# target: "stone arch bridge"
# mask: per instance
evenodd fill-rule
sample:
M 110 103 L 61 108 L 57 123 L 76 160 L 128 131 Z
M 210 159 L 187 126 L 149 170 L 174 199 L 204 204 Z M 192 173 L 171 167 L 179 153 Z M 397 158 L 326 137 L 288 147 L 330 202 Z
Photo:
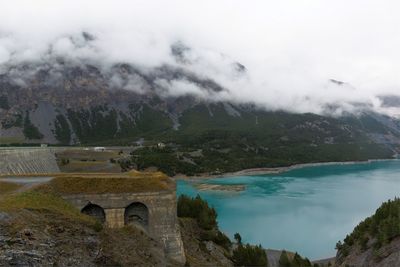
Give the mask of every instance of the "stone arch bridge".
M 164 245 L 167 256 L 181 263 L 185 263 L 185 255 L 177 218 L 176 201 L 176 196 L 175 191 L 161 191 L 156 192 L 126 193 L 86 194 L 78 194 L 64 195 L 63 198 L 72 204 L 84 213 L 88 215 L 96 218 L 101 222 L 111 228 L 119 228 L 128 225 L 134 225 L 144 231 L 150 236 Z

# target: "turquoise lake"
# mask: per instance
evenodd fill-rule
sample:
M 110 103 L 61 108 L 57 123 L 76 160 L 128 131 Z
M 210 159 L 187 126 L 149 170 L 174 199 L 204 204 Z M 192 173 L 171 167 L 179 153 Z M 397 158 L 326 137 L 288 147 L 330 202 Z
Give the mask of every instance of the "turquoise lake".
M 279 174 L 250 176 L 239 176 L 204 180 L 200 182 L 229 185 L 240 184 L 246 185 L 246 190 L 241 192 L 205 191 L 197 191 L 192 183 L 182 180 L 178 181 L 178 194 L 186 194 L 194 197 L 198 193 L 212 205 L 218 212 L 218 222 L 221 230 L 233 239 L 234 233 L 239 232 L 244 242 L 255 244 L 262 244 L 264 248 L 283 249 L 297 252 L 311 259 L 318 259 L 334 256 L 336 252 L 334 248 L 337 241 L 342 239 L 363 219 L 373 214 L 382 202 L 400 195 L 400 161 L 396 160 L 346 165 L 334 165 L 302 168 Z

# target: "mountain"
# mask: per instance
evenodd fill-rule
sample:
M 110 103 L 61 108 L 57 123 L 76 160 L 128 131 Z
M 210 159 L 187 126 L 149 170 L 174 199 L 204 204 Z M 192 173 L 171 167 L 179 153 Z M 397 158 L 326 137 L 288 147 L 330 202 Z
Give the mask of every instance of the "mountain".
M 260 108 L 251 103 L 242 104 L 220 101 L 210 101 L 189 92 L 178 95 L 171 94 L 170 88 L 184 84 L 195 87 L 209 96 L 227 90 L 211 79 L 198 75 L 183 68 L 167 65 L 145 70 L 129 64 L 116 64 L 106 68 L 91 64 L 85 64 L 57 59 L 49 63 L 28 63 L 9 67 L 0 76 L 0 144 L 21 143 L 42 143 L 72 145 L 130 145 L 139 142 L 162 142 L 173 145 L 174 149 L 182 147 L 192 151 L 204 149 L 206 154 L 216 154 L 218 158 L 229 160 L 226 155 L 236 155 L 240 160 L 238 167 L 270 167 L 306 162 L 356 160 L 391 157 L 397 153 L 400 140 L 400 121 L 394 118 L 376 113 L 366 108 L 357 114 L 345 114 L 341 117 L 325 116 L 308 113 L 297 114 L 280 111 L 268 111 Z M 235 63 L 232 68 L 240 74 L 247 70 L 241 63 Z M 174 52 L 179 59 L 182 48 L 177 47 Z
M 338 250 L 336 258 L 336 266 L 372 266 L 376 267 L 391 266 L 398 266 L 400 262 L 400 199 L 394 199 L 386 202 L 381 205 L 372 216 L 367 218 L 357 226 L 356 226 L 351 234 L 347 235 L 343 242 L 338 242 L 336 246 Z

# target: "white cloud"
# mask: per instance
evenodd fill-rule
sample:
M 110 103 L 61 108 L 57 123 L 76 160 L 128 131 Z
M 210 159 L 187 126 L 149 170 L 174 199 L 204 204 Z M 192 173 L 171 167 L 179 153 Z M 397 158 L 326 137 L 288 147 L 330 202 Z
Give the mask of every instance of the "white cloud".
M 377 96 L 384 94 L 400 95 L 400 35 L 398 11 L 400 7 L 398 1 L 359 0 L 347 1 L 282 0 L 278 1 L 210 0 L 197 1 L 177 0 L 137 0 L 133 1 L 123 0 L 106 1 L 102 0 L 69 1 L 65 0 L 18 0 L 8 1 L 2 0 L 0 12 L 0 65 L 28 60 L 41 60 L 51 50 L 55 55 L 95 60 L 105 64 L 125 62 L 148 68 L 168 64 L 177 65 L 170 53 L 170 44 L 180 41 L 192 49 L 186 55 L 193 64 L 183 66 L 203 77 L 210 77 L 230 91 L 219 94 L 220 98 L 236 102 L 249 101 L 270 109 L 284 109 L 297 112 L 321 112 L 327 104 L 340 104 L 362 102 L 370 103 L 378 110 L 383 111 Z M 167 85 L 172 96 L 190 92 L 205 94 L 198 86 L 175 81 Z M 238 75 L 231 66 L 234 60 L 245 65 L 247 70 L 246 75 Z M 96 36 L 88 45 L 84 45 L 83 31 Z M 329 82 L 331 78 L 347 82 L 353 86 L 339 86 Z

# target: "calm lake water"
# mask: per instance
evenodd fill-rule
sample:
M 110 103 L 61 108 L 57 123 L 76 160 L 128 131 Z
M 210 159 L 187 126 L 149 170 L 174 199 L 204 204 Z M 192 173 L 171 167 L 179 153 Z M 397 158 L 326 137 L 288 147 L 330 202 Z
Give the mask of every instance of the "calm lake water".
M 262 244 L 265 248 L 284 249 L 298 252 L 311 259 L 317 259 L 334 256 L 336 252 L 334 248 L 337 241 L 342 239 L 363 219 L 373 214 L 382 202 L 400 195 L 400 160 L 348 165 L 337 165 L 310 167 L 294 170 L 280 174 L 251 176 L 240 176 L 212 179 L 205 182 L 215 184 L 246 184 L 246 190 L 242 192 L 203 191 L 198 192 L 192 184 L 182 180 L 178 181 L 178 194 L 185 194 L 194 196 L 198 193 L 212 205 L 218 211 L 218 222 L 221 229 L 233 239 L 234 233 L 239 232 L 244 242 L 256 244 Z

